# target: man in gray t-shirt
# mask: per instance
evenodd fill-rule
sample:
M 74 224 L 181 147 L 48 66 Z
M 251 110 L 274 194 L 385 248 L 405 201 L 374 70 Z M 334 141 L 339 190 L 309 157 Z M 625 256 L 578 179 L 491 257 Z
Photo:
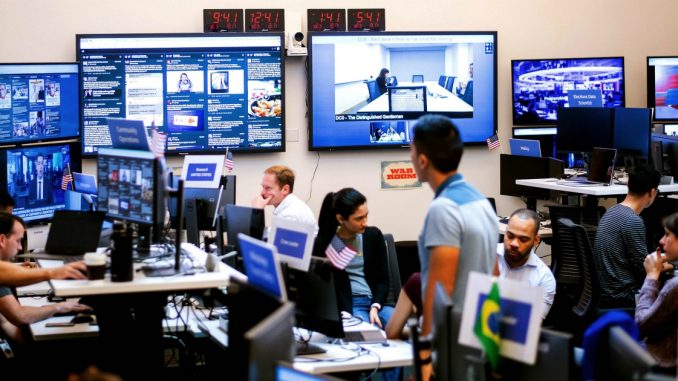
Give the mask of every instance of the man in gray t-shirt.
M 418 242 L 421 267 L 423 306 L 422 335 L 431 333 L 433 295 L 436 282 L 440 282 L 451 295 L 456 309 L 462 309 L 468 275 L 472 270 L 490 274 L 495 264 L 498 235 L 498 224 L 495 213 L 486 198 L 474 187 L 466 182 L 463 177 L 457 170 L 463 151 L 463 144 L 457 129 L 448 118 L 437 116 L 424 116 L 418 120 L 413 132 L 414 136 L 410 152 L 415 170 L 420 181 L 429 183 L 436 195 L 429 208 Z

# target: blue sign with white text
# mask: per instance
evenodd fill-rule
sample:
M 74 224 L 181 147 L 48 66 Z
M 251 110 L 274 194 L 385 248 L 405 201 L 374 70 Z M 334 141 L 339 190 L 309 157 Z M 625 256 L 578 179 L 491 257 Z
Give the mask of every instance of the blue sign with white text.
M 502 340 L 507 340 L 526 345 L 531 311 L 532 306 L 528 303 L 502 298 L 500 300 L 500 336 Z M 479 316 L 483 301 L 487 298 L 487 294 L 481 292 L 477 305 L 476 316 Z
M 568 90 L 568 101 L 569 107 L 603 107 L 603 103 L 602 94 L 601 90 L 597 89 L 589 89 L 585 90 Z
M 306 244 L 308 237 L 307 233 L 292 230 L 288 230 L 280 227 L 278 227 L 276 232 L 274 245 L 277 249 L 279 254 L 301 259 L 303 258 Z
M 248 283 L 278 298 L 282 298 L 281 282 L 278 278 L 278 274 L 273 250 L 263 244 L 259 244 L 248 240 L 239 239 L 239 243 L 244 262 L 245 272 L 248 278 Z
M 216 174 L 217 164 L 215 163 L 192 163 L 188 165 L 186 180 L 189 181 L 203 181 L 210 182 L 214 180 L 215 172 Z

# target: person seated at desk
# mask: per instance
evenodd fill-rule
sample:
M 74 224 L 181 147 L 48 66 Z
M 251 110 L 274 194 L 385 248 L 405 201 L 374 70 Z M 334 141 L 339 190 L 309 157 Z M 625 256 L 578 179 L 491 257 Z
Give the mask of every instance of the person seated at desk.
M 643 263 L 648 251 L 646 243 L 646 231 L 643 219 L 639 216 L 642 211 L 653 203 L 657 195 L 660 181 L 660 173 L 648 165 L 641 164 L 635 167 L 629 175 L 628 192 L 624 200 L 608 209 L 601 219 L 598 226 L 593 244 L 593 255 L 595 259 L 601 290 L 600 304 L 602 308 L 635 307 L 635 294 L 642 284 L 645 273 Z
M 645 340 L 648 350 L 658 363 L 661 368 L 675 377 L 677 364 L 676 360 L 677 356 L 676 344 L 678 337 L 678 295 L 678 278 L 674 276 L 662 283 L 659 277 L 663 272 L 673 270 L 673 266 L 666 262 L 678 260 L 678 213 L 673 213 L 664 219 L 663 224 L 665 233 L 656 252 L 646 256 L 643 263 L 646 276 L 640 292 L 635 312 L 635 319 L 639 326 L 641 335 Z M 665 252 L 665 256 L 661 255 L 662 248 Z
M 376 79 L 376 83 L 380 94 L 383 94 L 387 92 L 387 77 L 390 72 L 387 68 L 382 68 L 377 78 Z
M 382 328 L 386 326 L 393 312 L 393 307 L 384 305 L 389 290 L 389 275 L 385 242 L 381 231 L 375 227 L 367 226 L 368 216 L 367 200 L 364 195 L 352 188 L 345 188 L 335 193 L 330 192 L 324 197 L 319 220 L 320 230 L 313 249 L 313 256 L 327 257 L 335 268 L 335 279 L 339 309 L 351 313 L 364 321 Z
M 6 286 L 0 286 L 0 326 L 8 338 L 18 344 L 26 343 L 21 327 L 30 324 L 47 319 L 58 313 L 78 312 L 89 310 L 89 307 L 73 301 L 69 301 L 38 307 L 25 307 L 20 305 L 11 288 Z M 8 262 L 21 250 L 21 242 L 24 235 L 25 225 L 21 218 L 7 213 L 0 213 L 0 261 Z M 4 274 L 1 274 L 0 281 L 4 284 Z M 80 278 L 85 278 L 81 273 Z
M 503 242 L 498 244 L 497 251 L 497 265 L 494 273 L 501 279 L 510 279 L 525 282 L 532 286 L 541 287 L 544 291 L 544 308 L 542 318 L 546 318 L 553 303 L 556 291 L 556 284 L 554 276 L 548 266 L 536 255 L 535 251 L 541 240 L 538 234 L 540 219 L 535 211 L 525 208 L 514 211 L 509 218 Z
M 260 193 L 252 200 L 252 207 L 263 209 L 266 205 L 271 205 L 275 207 L 273 212 L 274 216 L 290 220 L 316 225 L 316 232 L 318 231 L 316 219 L 310 207 L 293 193 L 295 174 L 289 167 L 277 165 L 279 166 L 272 166 L 266 169 L 261 183 L 262 189 Z

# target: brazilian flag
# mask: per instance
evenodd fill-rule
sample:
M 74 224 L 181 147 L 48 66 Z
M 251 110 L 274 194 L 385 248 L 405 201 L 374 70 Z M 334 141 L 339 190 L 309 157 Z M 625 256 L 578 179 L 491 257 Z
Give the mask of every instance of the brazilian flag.
M 498 284 L 494 281 L 488 295 L 485 299 L 482 304 L 474 326 L 474 333 L 480 342 L 493 369 L 497 368 L 499 360 L 500 340 L 499 326 L 501 313 L 500 306 L 500 297 Z

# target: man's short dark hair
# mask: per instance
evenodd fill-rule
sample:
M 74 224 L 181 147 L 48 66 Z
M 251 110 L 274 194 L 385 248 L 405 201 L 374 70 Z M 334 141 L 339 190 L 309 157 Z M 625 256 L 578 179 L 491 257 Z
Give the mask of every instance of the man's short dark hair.
M 537 212 L 533 210 L 525 208 L 523 208 L 515 211 L 510 215 L 509 220 L 515 216 L 522 220 L 532 220 L 534 223 L 534 228 L 535 230 L 534 232 L 535 236 L 538 232 L 540 227 L 540 218 Z
M 458 129 L 449 118 L 438 115 L 425 115 L 417 120 L 416 124 L 413 130 L 413 143 L 416 149 L 417 154 L 424 154 L 429 160 L 434 168 L 440 172 L 447 173 L 457 170 L 463 153 L 463 144 Z
M 22 226 L 26 227 L 24 221 L 19 217 L 10 213 L 0 212 L 0 234 L 6 235 L 10 235 L 13 231 L 13 229 L 15 222 L 19 222 Z
M 15 201 L 7 191 L 6 189 L 2 188 L 0 188 L 0 210 L 5 210 L 10 207 L 14 207 L 15 205 Z
M 658 188 L 661 176 L 659 172 L 651 166 L 646 164 L 638 164 L 630 173 L 628 183 L 628 192 L 635 196 L 640 196 L 649 192 L 650 190 Z

